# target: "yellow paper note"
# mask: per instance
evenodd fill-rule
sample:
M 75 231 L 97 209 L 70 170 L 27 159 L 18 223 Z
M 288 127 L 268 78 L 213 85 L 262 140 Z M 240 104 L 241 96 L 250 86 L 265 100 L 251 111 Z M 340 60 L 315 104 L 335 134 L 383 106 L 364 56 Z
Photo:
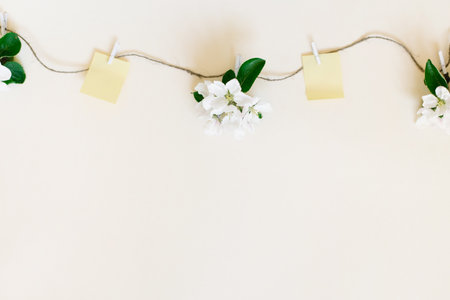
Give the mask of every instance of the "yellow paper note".
M 81 89 L 82 93 L 107 101 L 112 103 L 116 103 L 122 87 L 126 78 L 129 68 L 129 62 L 119 59 L 114 59 L 111 64 L 107 63 L 110 56 L 97 52 L 95 52 L 94 56 Z
M 304 76 L 307 98 L 310 100 L 340 98 L 344 98 L 340 57 L 338 53 L 330 53 L 328 54 L 320 54 L 321 65 L 319 65 L 313 55 L 303 55 L 302 58 L 304 70 Z

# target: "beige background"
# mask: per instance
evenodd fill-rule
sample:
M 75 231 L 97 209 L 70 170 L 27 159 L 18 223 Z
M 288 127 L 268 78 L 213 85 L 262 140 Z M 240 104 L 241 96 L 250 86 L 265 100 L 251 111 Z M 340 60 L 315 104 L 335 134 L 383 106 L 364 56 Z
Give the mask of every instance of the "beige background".
M 41 68 L 25 46 L 19 57 L 27 72 L 27 83 L 0 95 L 0 300 L 25 299 L 156 299 L 160 300 L 279 299 L 450 299 L 450 137 L 438 130 L 416 130 L 414 123 L 421 96 L 426 93 L 422 75 L 400 48 L 382 41 L 372 41 L 341 53 L 346 99 L 308 102 L 304 94 L 303 74 L 279 83 L 257 81 L 251 92 L 271 102 L 274 108 L 254 134 L 239 142 L 229 136 L 205 137 L 190 92 L 199 80 L 179 71 L 131 58 L 131 69 L 117 106 L 79 94 L 84 75 L 58 75 Z M 33 1 L 4 0 L 0 8 L 9 11 L 9 27 L 28 37 L 44 60 L 56 68 L 83 68 L 91 59 L 94 49 L 108 51 L 118 37 L 124 50 L 138 50 L 205 73 L 219 73 L 234 65 L 234 53 L 267 59 L 265 74 L 279 74 L 296 69 L 312 35 L 321 49 L 341 46 L 368 32 L 389 33 L 408 45 L 422 64 L 448 44 L 450 3 L 446 0 L 312 1 L 174 1 L 49 0 Z

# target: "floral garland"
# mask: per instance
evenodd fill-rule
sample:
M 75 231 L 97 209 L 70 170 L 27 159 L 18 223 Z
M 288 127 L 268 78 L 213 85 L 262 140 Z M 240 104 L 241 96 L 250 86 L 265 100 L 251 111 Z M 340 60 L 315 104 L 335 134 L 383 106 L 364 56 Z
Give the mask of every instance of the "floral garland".
M 201 118 L 205 120 L 205 133 L 209 135 L 220 135 L 224 131 L 231 131 L 237 139 L 243 138 L 247 132 L 254 132 L 255 125 L 259 123 L 263 117 L 263 113 L 271 111 L 270 104 L 261 102 L 259 98 L 250 96 L 246 94 L 250 89 L 265 65 L 265 61 L 259 58 L 252 58 L 243 63 L 237 72 L 237 76 L 233 70 L 228 70 L 223 76 L 222 81 L 207 81 L 197 84 L 193 95 L 195 99 L 199 104 L 199 108 L 201 112 Z
M 25 82 L 26 76 L 24 70 L 20 64 L 14 61 L 14 57 L 20 52 L 21 46 L 21 42 L 17 34 L 9 32 L 0 38 L 0 92 L 8 89 L 7 85 L 12 83 L 21 84 Z
M 431 94 L 426 95 L 422 97 L 423 102 L 421 107 L 418 111 L 419 116 L 416 123 L 419 128 L 430 127 L 437 127 L 445 130 L 450 135 L 450 93 L 448 89 L 448 81 L 437 69 L 430 60 L 428 60 L 425 69 L 425 84 L 428 88 Z
M 249 132 L 254 132 L 256 126 L 262 119 L 265 113 L 271 111 L 271 105 L 247 94 L 264 67 L 265 60 L 258 58 L 252 58 L 242 64 L 236 74 L 233 70 L 228 70 L 223 76 L 221 81 L 207 81 L 198 83 L 193 94 L 201 113 L 201 118 L 205 120 L 205 133 L 211 135 L 219 135 L 226 131 L 232 131 L 236 138 L 242 138 Z M 416 124 L 419 128 L 428 127 L 437 127 L 443 129 L 450 135 L 450 94 L 449 87 L 450 77 L 445 73 L 443 59 L 442 60 L 444 76 L 429 59 L 424 70 L 425 76 L 424 82 L 431 93 L 422 97 L 422 107 L 418 110 Z M 0 91 L 7 90 L 10 83 L 21 84 L 25 82 L 26 76 L 23 67 L 13 59 L 21 51 L 21 41 L 18 34 L 12 32 L 8 32 L 0 38 Z M 78 73 L 86 69 L 74 71 L 61 71 L 53 69 L 44 64 L 37 56 L 30 44 L 24 39 L 39 62 L 50 71 L 61 73 Z M 165 64 L 201 77 L 209 77 L 184 68 Z M 401 44 L 392 40 L 406 50 L 419 68 L 421 68 L 408 49 Z M 288 78 L 298 73 L 301 68 L 283 79 Z M 366 37 L 357 41 L 359 43 L 373 37 Z

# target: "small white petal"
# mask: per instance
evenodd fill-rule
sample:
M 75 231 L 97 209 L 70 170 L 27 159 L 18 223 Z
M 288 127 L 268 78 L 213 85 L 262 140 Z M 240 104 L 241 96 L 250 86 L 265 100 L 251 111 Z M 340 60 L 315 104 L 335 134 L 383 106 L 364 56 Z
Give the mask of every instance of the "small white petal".
M 241 92 L 241 87 L 238 80 L 237 79 L 233 79 L 228 82 L 227 81 L 226 87 L 229 92 L 234 95 L 240 92 Z
M 246 120 L 248 121 L 242 123 L 241 126 L 242 128 L 251 133 L 253 133 L 255 130 L 255 123 L 257 123 L 249 120 Z
M 417 115 L 422 115 L 424 110 L 426 109 L 423 108 L 421 108 L 417 111 Z
M 450 93 L 448 89 L 442 86 L 440 86 L 436 88 L 436 91 L 435 91 L 438 98 L 443 100 L 447 102 L 448 101 L 450 101 Z
M 447 109 L 445 105 L 439 105 L 438 107 L 437 105 L 435 112 L 434 110 L 434 115 L 436 116 L 440 116 L 444 115 Z
M 200 103 L 203 107 L 207 111 L 211 109 L 211 105 L 212 101 L 214 101 L 216 98 L 214 96 L 210 95 L 208 96 L 201 101 Z
M 253 105 L 257 102 L 257 98 L 254 98 L 247 95 L 241 92 L 234 95 L 234 100 L 239 106 L 248 107 Z
M 224 97 L 227 93 L 226 85 L 219 81 L 214 81 L 214 83 L 210 84 L 208 87 L 209 93 L 217 97 Z
M 443 118 L 436 117 L 438 118 L 433 118 L 430 120 L 433 125 L 438 127 L 439 128 L 445 129 L 445 125 L 442 119 Z
M 214 119 L 210 119 L 206 122 L 205 127 L 205 131 L 204 129 L 205 134 L 210 135 L 220 135 L 221 133 L 221 128 L 220 123 L 218 120 Z
M 223 113 L 224 111 L 224 110 L 228 104 L 228 102 L 226 99 L 222 98 L 216 98 L 215 100 L 211 102 L 211 115 L 219 115 Z
M 259 103 L 253 107 L 255 108 L 255 109 L 260 112 L 268 112 L 272 111 L 272 108 L 270 104 L 268 103 Z
M 230 112 L 235 113 L 240 113 L 240 112 L 237 108 L 236 106 L 232 105 L 228 105 L 224 108 L 223 112 L 228 112 L 226 113 Z
M 223 111 L 225 114 L 223 119 L 222 120 L 222 124 L 226 124 L 230 127 L 231 124 L 231 128 L 232 127 L 239 123 L 241 121 L 242 117 L 241 118 L 241 113 L 235 106 L 231 105 L 227 105 L 224 109 Z
M 203 97 L 207 97 L 209 94 L 208 87 L 207 89 L 207 84 L 203 83 L 198 83 L 195 88 L 195 91 L 199 92 Z
M 435 115 L 435 111 L 431 110 L 433 109 L 427 108 L 422 108 L 418 110 L 417 114 L 422 115 L 429 117 L 431 117 Z
M 12 75 L 10 69 L 2 65 L 0 65 L 0 81 L 5 81 L 10 79 Z
M 450 116 L 448 111 L 446 111 L 443 116 L 442 119 L 443 122 L 446 128 L 450 128 Z
M 423 103 L 423 107 L 426 108 L 433 108 L 437 106 L 438 100 L 434 95 L 430 94 L 422 97 Z
M 416 125 L 417 127 L 422 129 L 431 125 L 428 118 L 426 116 L 423 116 L 419 117 L 416 121 Z

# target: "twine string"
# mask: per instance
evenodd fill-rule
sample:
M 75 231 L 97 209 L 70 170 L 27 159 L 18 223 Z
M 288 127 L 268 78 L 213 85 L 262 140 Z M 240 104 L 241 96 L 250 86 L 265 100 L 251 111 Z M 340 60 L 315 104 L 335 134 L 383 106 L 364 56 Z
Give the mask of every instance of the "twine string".
M 420 72 L 424 73 L 424 69 L 415 57 L 410 49 L 404 44 L 388 36 L 375 34 L 366 35 L 350 43 L 340 47 L 325 51 L 321 53 L 332 53 L 346 50 L 372 39 L 387 41 L 401 47 L 407 54 Z M 116 56 L 116 58 L 133 57 L 137 57 L 174 69 L 186 72 L 190 75 L 205 79 L 209 79 L 222 77 L 225 73 L 214 75 L 206 75 L 185 67 L 179 66 L 165 61 L 161 59 L 152 57 L 146 54 L 135 52 L 126 52 Z M 85 68 L 77 70 L 59 70 L 49 66 L 40 59 L 31 43 L 21 35 L 11 30 L 5 29 L 8 31 L 16 34 L 28 47 L 37 61 L 46 69 L 54 73 L 69 74 L 73 74 L 82 73 L 88 71 L 88 68 Z M 301 65 L 298 69 L 285 75 L 277 77 L 270 77 L 260 76 L 257 78 L 267 81 L 282 81 L 290 78 L 298 74 L 304 69 Z M 446 65 L 447 68 L 450 64 L 450 45 L 449 43 L 448 58 Z

